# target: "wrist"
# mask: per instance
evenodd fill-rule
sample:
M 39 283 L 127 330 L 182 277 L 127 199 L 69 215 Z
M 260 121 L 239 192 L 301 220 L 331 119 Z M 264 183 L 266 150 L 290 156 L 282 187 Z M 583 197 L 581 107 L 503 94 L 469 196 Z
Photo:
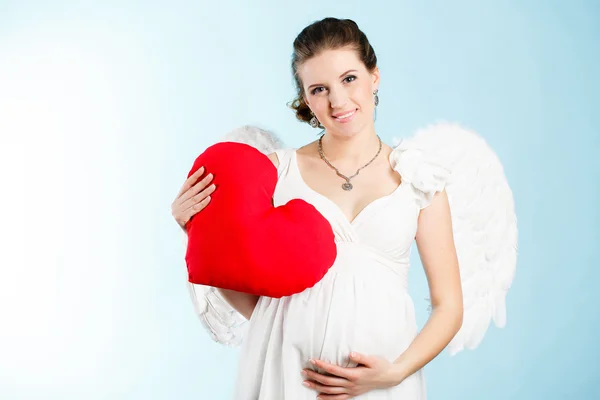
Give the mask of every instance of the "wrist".
M 398 385 L 406 379 L 410 374 L 409 370 L 403 361 L 397 360 L 391 364 L 390 371 L 390 378 L 395 386 Z

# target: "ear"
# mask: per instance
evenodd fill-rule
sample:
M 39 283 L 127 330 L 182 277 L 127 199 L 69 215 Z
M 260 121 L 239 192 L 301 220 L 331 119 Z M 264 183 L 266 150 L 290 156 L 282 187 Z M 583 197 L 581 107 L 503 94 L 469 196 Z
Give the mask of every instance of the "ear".
M 374 70 L 371 73 L 374 90 L 379 88 L 378 87 L 380 82 L 380 72 L 378 67 L 376 66 Z

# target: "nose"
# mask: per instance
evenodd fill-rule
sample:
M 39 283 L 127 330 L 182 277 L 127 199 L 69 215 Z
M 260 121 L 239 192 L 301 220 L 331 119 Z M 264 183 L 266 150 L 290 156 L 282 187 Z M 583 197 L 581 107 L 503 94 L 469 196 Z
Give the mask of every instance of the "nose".
M 346 92 L 343 88 L 330 88 L 329 94 L 329 98 L 330 104 L 332 109 L 338 109 L 343 108 L 347 104 L 348 100 L 348 96 Z

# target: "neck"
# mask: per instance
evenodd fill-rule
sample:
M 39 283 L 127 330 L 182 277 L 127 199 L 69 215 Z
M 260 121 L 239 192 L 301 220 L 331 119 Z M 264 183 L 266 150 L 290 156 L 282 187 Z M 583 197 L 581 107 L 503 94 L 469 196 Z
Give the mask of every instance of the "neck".
M 341 137 L 325 133 L 322 139 L 322 146 L 324 154 L 330 162 L 345 162 L 353 164 L 359 164 L 369 161 L 375 154 L 379 148 L 379 140 L 374 129 L 360 133 L 351 137 Z

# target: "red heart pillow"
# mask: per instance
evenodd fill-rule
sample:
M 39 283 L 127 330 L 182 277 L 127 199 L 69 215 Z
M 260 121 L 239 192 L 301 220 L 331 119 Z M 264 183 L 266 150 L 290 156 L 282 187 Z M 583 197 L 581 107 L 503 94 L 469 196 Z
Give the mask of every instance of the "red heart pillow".
M 333 231 L 329 223 L 311 204 L 299 199 L 294 199 L 279 207 L 274 207 L 272 199 L 277 181 L 277 169 L 266 156 L 253 147 L 242 143 L 222 142 L 211 146 L 196 159 L 188 177 L 202 166 L 214 176 L 213 181 L 217 188 L 206 208 L 194 216 L 187 224 L 188 242 L 186 260 L 190 282 L 194 283 L 264 296 L 279 297 L 295 294 L 313 286 L 323 277 L 335 260 L 337 254 Z

